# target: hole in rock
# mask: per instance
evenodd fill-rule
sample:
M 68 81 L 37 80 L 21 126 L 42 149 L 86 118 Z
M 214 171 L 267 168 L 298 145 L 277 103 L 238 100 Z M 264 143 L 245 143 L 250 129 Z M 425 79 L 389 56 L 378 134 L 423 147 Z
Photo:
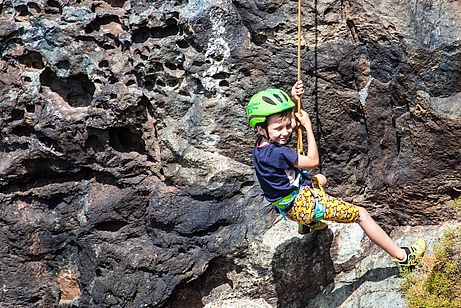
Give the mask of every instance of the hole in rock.
M 85 142 L 85 147 L 92 150 L 96 152 L 100 152 L 104 151 L 107 143 L 107 139 L 108 139 L 106 130 L 101 129 L 97 128 L 88 127 L 87 130 L 88 134 L 88 138 Z
M 35 105 L 31 104 L 32 105 L 26 105 L 26 111 L 30 113 L 34 113 L 35 111 Z
M 169 87 L 174 87 L 178 85 L 179 83 L 180 82 L 176 79 L 169 79 L 168 81 L 167 79 L 166 85 Z
M 117 151 L 122 152 L 137 152 L 141 154 L 146 154 L 145 143 L 142 137 L 142 132 L 132 127 L 118 127 L 116 128 L 111 128 L 109 131 L 109 145 Z
M 241 69 L 240 71 L 243 75 L 247 77 L 251 75 L 251 73 L 249 69 L 245 68 Z
M 149 91 L 153 90 L 153 87 L 154 89 L 156 83 L 156 79 L 155 76 L 151 75 L 148 75 L 143 78 L 145 79 L 140 79 L 141 83 L 141 85 Z
M 183 303 L 188 302 L 188 307 L 195 308 L 204 307 L 202 300 L 203 295 L 208 295 L 212 293 L 213 289 L 218 288 L 227 288 L 231 289 L 233 286 L 233 282 L 228 278 L 228 274 L 233 272 L 238 273 L 242 271 L 240 267 L 230 260 L 223 257 L 218 257 L 209 262 L 208 267 L 204 273 L 196 279 L 188 283 L 180 285 L 176 288 L 170 298 L 166 303 L 166 307 L 171 308 L 182 307 Z
M 188 41 L 182 40 L 180 40 L 176 42 L 177 46 L 180 48 L 185 49 L 189 47 L 190 45 L 186 42 Z
M 89 135 L 85 142 L 85 147 L 89 149 L 92 149 L 97 152 L 101 152 L 104 148 L 101 145 L 97 136 L 91 135 Z
M 88 79 L 87 75 L 81 73 L 67 78 L 59 78 L 48 66 L 40 76 L 40 81 L 43 86 L 47 86 L 54 92 L 58 94 L 73 107 L 83 107 L 88 106 L 91 104 L 95 90 L 94 84 Z
M 228 74 L 224 72 L 220 72 L 215 74 L 212 76 L 212 78 L 217 79 L 225 79 L 229 77 L 229 74 Z
M 175 64 L 168 62 L 166 64 L 165 62 L 165 67 L 166 67 L 171 70 L 176 70 L 177 68 L 177 66 Z
M 191 95 L 187 90 L 183 89 L 179 91 L 178 94 L 181 95 L 190 97 Z
M 101 231 L 116 232 L 128 224 L 129 223 L 127 223 L 123 221 L 107 221 L 105 222 L 101 222 L 97 224 L 96 223 L 95 229 Z
M 110 76 L 108 79 L 108 80 L 110 84 L 114 84 L 118 82 L 119 81 L 118 78 L 117 78 L 114 76 Z
M 109 66 L 109 61 L 105 60 L 101 60 L 103 61 L 100 61 L 98 65 L 100 68 L 107 67 Z
M 62 182 L 62 173 L 66 170 L 71 169 L 65 161 L 59 161 L 51 159 L 47 159 L 42 157 L 35 159 L 24 159 L 21 164 L 26 172 L 20 178 L 10 181 L 10 185 L 6 186 L 0 187 L 0 191 L 4 192 L 10 189 L 17 189 L 25 191 L 31 187 L 42 186 L 46 184 Z
M 19 14 L 19 16 L 26 16 L 30 14 L 30 13 L 27 6 L 25 5 L 19 5 L 15 7 L 15 9 Z
M 256 33 L 252 33 L 251 38 L 251 40 L 255 45 L 260 46 L 264 44 L 267 40 L 267 36 L 263 34 Z
M 119 8 L 123 7 L 126 1 L 127 0 L 103 0 L 107 3 L 113 7 L 121 7 Z
M 59 69 L 68 70 L 70 66 L 70 64 L 68 60 L 60 60 L 56 65 Z
M 28 67 L 38 69 L 42 69 L 45 67 L 44 66 L 41 54 L 37 52 L 33 51 L 29 51 L 18 57 L 16 59 L 22 64 Z
M 30 127 L 24 126 L 15 126 L 11 132 L 11 133 L 17 136 L 30 136 L 32 132 L 32 129 Z
M 199 79 L 196 79 L 196 88 L 194 89 L 194 93 L 197 94 L 201 94 L 205 93 L 206 90 L 205 89 L 202 83 Z
M 12 120 L 19 120 L 23 119 L 24 115 L 24 110 L 17 109 L 13 109 L 12 114 L 11 112 L 11 116 Z
M 334 8 L 330 7 L 325 10 L 324 11 L 323 16 L 324 14 L 324 16 L 329 14 L 330 13 L 334 11 Z
M 47 147 L 56 150 L 54 151 L 62 152 L 62 148 L 57 145 L 57 141 L 54 140 L 48 137 L 41 135 L 39 135 L 37 139 Z
M 135 43 L 143 43 L 150 38 L 164 38 L 177 35 L 179 32 L 179 26 L 175 23 L 169 24 L 167 19 L 167 25 L 162 27 L 155 27 L 151 28 L 147 27 L 142 27 L 134 31 L 132 35 L 132 41 Z
M 120 20 L 118 16 L 112 15 L 109 16 L 97 17 L 90 23 L 85 27 L 85 31 L 86 33 L 90 33 L 95 31 L 99 31 L 101 26 L 104 25 L 114 22 L 120 24 Z
M 47 6 L 56 8 L 61 9 L 61 7 L 62 7 L 58 1 L 52 0 L 48 0 L 46 3 Z
M 37 13 L 40 13 L 41 11 L 41 9 L 39 5 L 35 3 L 31 2 L 30 1 L 27 5 L 28 7 Z
M 160 62 L 155 62 L 151 64 L 151 70 L 155 72 L 163 71 L 163 64 Z
M 51 210 L 55 210 L 58 206 L 62 204 L 65 206 L 65 202 L 63 200 L 66 196 L 65 194 L 59 193 L 55 193 L 54 195 L 48 196 L 44 202 L 48 205 L 48 209 Z

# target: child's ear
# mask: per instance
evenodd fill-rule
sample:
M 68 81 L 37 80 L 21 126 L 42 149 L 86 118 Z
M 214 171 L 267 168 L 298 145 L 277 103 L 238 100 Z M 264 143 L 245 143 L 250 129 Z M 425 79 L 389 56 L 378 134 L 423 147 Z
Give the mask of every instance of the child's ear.
M 263 136 L 265 135 L 265 131 L 263 127 L 260 125 L 258 125 L 256 126 L 257 132 L 259 135 L 263 135 Z

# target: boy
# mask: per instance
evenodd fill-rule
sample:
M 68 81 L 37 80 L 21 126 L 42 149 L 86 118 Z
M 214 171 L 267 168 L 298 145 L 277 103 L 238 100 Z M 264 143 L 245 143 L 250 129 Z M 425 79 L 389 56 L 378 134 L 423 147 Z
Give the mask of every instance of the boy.
M 287 146 L 291 139 L 293 128 L 297 125 L 292 112 L 295 105 L 286 92 L 278 89 L 267 89 L 254 95 L 247 106 L 246 111 L 251 127 L 256 128 L 258 136 L 253 152 L 253 160 L 258 180 L 267 200 L 277 207 L 283 216 L 299 223 L 313 231 L 324 229 L 327 225 L 323 220 L 344 223 L 358 223 L 370 239 L 395 259 L 401 273 L 411 271 L 418 264 L 426 249 L 426 244 L 424 240 L 419 240 L 409 247 L 398 247 L 382 229 L 376 223 L 365 209 L 340 200 L 326 194 L 323 189 L 326 179 L 323 175 L 319 174 L 310 179 L 305 171 L 317 167 L 319 163 L 318 151 L 309 116 L 304 110 L 294 114 L 307 133 L 308 148 L 306 155 L 298 154 Z M 298 81 L 292 88 L 292 96 L 297 99 L 303 96 L 304 90 L 302 82 Z

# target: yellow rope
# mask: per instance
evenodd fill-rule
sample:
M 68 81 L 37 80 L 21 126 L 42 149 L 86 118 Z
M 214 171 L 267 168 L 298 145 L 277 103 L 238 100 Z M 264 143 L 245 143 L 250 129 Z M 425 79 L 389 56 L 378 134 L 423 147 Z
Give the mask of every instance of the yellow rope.
M 298 0 L 298 64 L 297 62 L 298 73 L 297 77 L 298 81 L 301 80 L 301 0 Z M 297 121 L 297 150 L 299 154 L 303 154 L 303 147 L 302 128 L 301 124 Z M 297 110 L 298 114 L 300 113 L 301 109 L 301 101 L 299 98 L 297 101 Z

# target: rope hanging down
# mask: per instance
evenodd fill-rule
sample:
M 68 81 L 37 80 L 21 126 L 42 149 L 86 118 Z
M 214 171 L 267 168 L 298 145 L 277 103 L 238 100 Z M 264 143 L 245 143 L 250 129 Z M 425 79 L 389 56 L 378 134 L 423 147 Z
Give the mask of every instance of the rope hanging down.
M 301 0 L 298 0 L 298 48 L 297 77 L 297 81 L 301 80 Z M 303 154 L 303 145 L 302 128 L 301 124 L 297 121 L 297 150 L 299 154 Z M 297 112 L 300 113 L 301 109 L 301 101 L 299 97 L 297 100 Z

